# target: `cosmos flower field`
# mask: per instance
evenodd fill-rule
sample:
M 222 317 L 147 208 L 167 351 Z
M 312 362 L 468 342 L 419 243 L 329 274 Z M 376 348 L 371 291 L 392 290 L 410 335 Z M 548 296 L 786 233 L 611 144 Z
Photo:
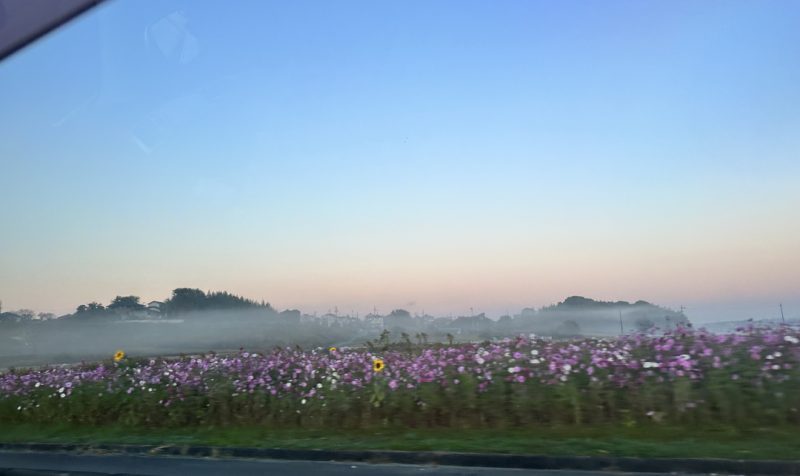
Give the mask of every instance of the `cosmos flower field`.
M 363 349 L 280 349 L 224 355 L 211 354 L 178 358 L 131 359 L 119 354 L 115 360 L 90 365 L 9 371 L 0 375 L 0 423 L 66 423 L 86 426 L 112 424 L 152 427 L 168 427 L 260 425 L 303 428 L 446 427 L 469 428 L 505 428 L 535 425 L 648 424 L 690 425 L 713 423 L 741 426 L 800 425 L 800 331 L 787 327 L 764 329 L 749 328 L 723 336 L 684 328 L 662 335 L 634 335 L 611 339 L 554 340 L 530 336 L 468 344 L 417 346 L 392 345 L 383 351 Z

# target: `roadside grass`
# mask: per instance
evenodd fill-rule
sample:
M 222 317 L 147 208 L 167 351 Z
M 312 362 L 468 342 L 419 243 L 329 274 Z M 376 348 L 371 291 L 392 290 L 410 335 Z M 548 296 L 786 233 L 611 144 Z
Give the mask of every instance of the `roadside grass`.
M 119 444 L 186 445 L 259 447 L 297 449 L 443 451 L 550 455 L 707 458 L 744 459 L 800 459 L 800 430 L 795 427 L 778 427 L 742 429 L 720 427 L 690 428 L 657 426 L 639 427 L 594 426 L 588 427 L 549 427 L 502 430 L 472 429 L 422 429 L 338 430 L 272 429 L 265 427 L 210 427 L 175 429 L 156 428 L 152 429 L 119 426 L 87 427 L 64 425 L 3 424 L 0 430 L 0 443 Z

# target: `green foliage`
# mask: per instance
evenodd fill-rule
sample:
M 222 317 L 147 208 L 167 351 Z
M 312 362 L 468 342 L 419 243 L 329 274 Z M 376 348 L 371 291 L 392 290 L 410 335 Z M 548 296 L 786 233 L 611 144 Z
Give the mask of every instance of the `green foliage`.
M 312 449 L 387 450 L 481 452 L 556 455 L 615 456 L 661 458 L 684 457 L 742 459 L 796 459 L 800 451 L 800 440 L 794 427 L 767 428 L 744 431 L 718 426 L 684 428 L 664 425 L 656 427 L 633 427 L 593 425 L 573 426 L 533 426 L 516 429 L 475 429 L 453 428 L 433 429 L 399 428 L 391 425 L 366 432 L 361 429 L 348 430 L 337 427 L 317 429 L 291 428 L 287 429 L 244 422 L 240 425 L 227 427 L 153 428 L 124 426 L 117 423 L 97 427 L 74 424 L 43 423 L 39 424 L 5 424 L 0 435 L 0 442 L 32 442 L 72 444 L 193 445 Z

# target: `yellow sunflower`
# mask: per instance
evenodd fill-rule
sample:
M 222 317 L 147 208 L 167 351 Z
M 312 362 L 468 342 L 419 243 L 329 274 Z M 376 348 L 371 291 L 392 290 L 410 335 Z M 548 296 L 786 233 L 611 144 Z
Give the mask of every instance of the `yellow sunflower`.
M 383 360 L 381 359 L 374 359 L 373 364 L 373 370 L 376 372 L 380 372 L 385 368 L 385 364 Z
M 121 350 L 117 350 L 119 351 L 116 351 L 113 357 L 114 362 L 118 362 L 124 359 L 125 357 L 125 352 Z

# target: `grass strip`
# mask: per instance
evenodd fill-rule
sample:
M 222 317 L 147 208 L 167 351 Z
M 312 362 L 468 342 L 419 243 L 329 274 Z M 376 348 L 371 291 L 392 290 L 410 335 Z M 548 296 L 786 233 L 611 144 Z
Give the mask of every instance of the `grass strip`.
M 387 429 L 354 431 L 286 429 L 272 429 L 264 427 L 241 427 L 165 429 L 130 428 L 121 426 L 85 427 L 62 425 L 41 426 L 28 424 L 2 426 L 0 443 L 17 443 L 192 445 L 302 449 L 436 451 L 548 455 L 599 456 L 619 456 L 653 458 L 703 458 L 800 460 L 800 431 L 796 428 L 757 428 L 745 430 L 726 428 L 681 428 L 659 427 L 637 428 L 602 427 L 571 428 L 567 427 L 497 430 L 473 429 L 427 429 L 423 430 Z

